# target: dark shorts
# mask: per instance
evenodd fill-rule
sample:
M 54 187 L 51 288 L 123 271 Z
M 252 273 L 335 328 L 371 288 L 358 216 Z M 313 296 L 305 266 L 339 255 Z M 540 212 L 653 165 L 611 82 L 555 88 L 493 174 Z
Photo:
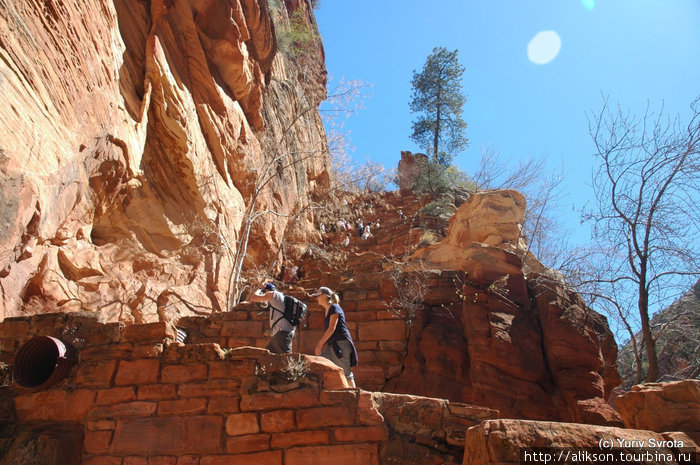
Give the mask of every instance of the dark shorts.
M 292 346 L 293 334 L 294 333 L 280 330 L 272 337 L 266 348 L 267 349 L 274 353 L 280 354 L 283 353 L 292 353 Z
M 341 356 L 338 357 L 332 347 L 328 345 L 322 350 L 321 356 L 325 357 L 343 369 L 345 375 L 348 380 L 354 379 L 354 376 L 351 370 L 351 359 L 352 347 L 349 341 L 345 340 L 339 340 L 337 343 L 341 350 Z

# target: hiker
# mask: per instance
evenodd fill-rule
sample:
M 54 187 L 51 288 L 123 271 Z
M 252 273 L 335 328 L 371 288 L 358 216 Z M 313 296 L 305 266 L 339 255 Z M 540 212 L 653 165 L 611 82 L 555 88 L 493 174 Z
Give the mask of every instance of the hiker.
M 405 214 L 403 213 L 401 209 L 399 209 L 398 212 L 399 215 L 402 220 L 405 220 L 406 218 Z
M 326 232 L 326 228 L 324 223 L 322 221 L 320 224 L 320 230 L 322 234 L 325 234 Z
M 345 315 L 339 304 L 339 296 L 327 287 L 321 287 L 311 296 L 316 298 L 317 303 L 325 310 L 324 326 L 325 330 L 315 348 L 315 355 L 320 355 L 330 360 L 343 369 L 348 383 L 351 387 L 355 387 L 354 376 L 350 368 L 358 364 L 357 352 L 349 330 L 346 324 Z
M 345 239 L 342 244 L 344 247 L 348 247 L 350 244 L 350 234 L 348 233 L 345 238 Z
M 372 223 L 368 223 L 364 228 L 364 229 L 363 233 L 361 237 L 363 240 L 367 240 L 368 238 L 373 237 L 373 235 L 370 230 L 370 225 L 371 227 Z
M 285 302 L 283 293 L 277 290 L 273 283 L 268 283 L 262 288 L 250 295 L 249 302 L 268 302 L 269 306 L 269 319 L 271 331 L 271 340 L 265 348 L 274 353 L 292 353 L 292 340 L 295 334 L 294 327 L 291 323 L 284 318 Z

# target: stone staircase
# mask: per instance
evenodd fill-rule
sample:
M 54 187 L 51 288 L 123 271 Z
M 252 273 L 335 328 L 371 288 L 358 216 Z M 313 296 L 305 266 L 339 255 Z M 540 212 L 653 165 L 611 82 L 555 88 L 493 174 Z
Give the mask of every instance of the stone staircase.
M 424 230 L 419 227 L 420 217 L 418 211 L 421 205 L 419 199 L 413 196 L 398 196 L 392 193 L 384 193 L 361 198 L 347 207 L 352 211 L 359 211 L 365 223 L 379 219 L 380 228 L 370 227 L 373 236 L 363 241 L 355 229 L 351 230 L 350 246 L 341 246 L 345 233 L 339 232 L 327 233 L 326 237 L 332 241 L 329 248 L 345 252 L 345 259 L 333 267 L 325 266 L 321 260 L 306 257 L 302 265 L 307 271 L 301 284 L 326 282 L 338 284 L 342 281 L 357 275 L 380 271 L 383 258 L 401 258 L 411 253 L 420 241 Z M 399 211 L 404 213 L 405 219 L 400 216 Z M 358 218 L 352 218 L 353 223 Z M 338 271 L 344 272 L 338 275 Z
M 359 210 L 364 221 L 380 222 L 380 227 L 371 229 L 373 236 L 363 241 L 356 231 L 352 231 L 350 245 L 346 247 L 340 245 L 344 236 L 342 232 L 329 233 L 332 244 L 326 247 L 343 252 L 343 259 L 333 264 L 306 256 L 301 265 L 305 271 L 303 278 L 288 292 L 305 301 L 309 306 L 309 316 L 305 326 L 299 330 L 294 349 L 304 353 L 313 353 L 314 347 L 323 332 L 323 314 L 321 309 L 308 294 L 323 285 L 338 293 L 359 353 L 360 363 L 354 370 L 358 386 L 371 390 L 381 390 L 390 379 L 398 375 L 402 371 L 408 343 L 407 316 L 389 308 L 389 302 L 398 295 L 391 271 L 395 263 L 405 260 L 418 246 L 425 231 L 424 226 L 425 221 L 419 214 L 420 200 L 413 196 L 398 196 L 392 193 L 384 193 L 360 198 L 349 206 L 352 212 Z M 430 287 L 438 289 L 452 286 L 452 281 L 433 279 Z M 441 227 L 446 230 L 446 222 L 442 221 Z
M 424 225 L 426 221 L 418 212 L 421 205 L 419 200 L 412 196 L 399 197 L 391 193 L 383 193 L 360 198 L 347 206 L 352 211 L 360 211 L 365 221 L 380 221 L 380 228 L 372 232 L 375 236 L 363 241 L 355 231 L 347 248 L 336 244 L 345 236 L 340 232 L 329 232 L 332 244 L 325 247 L 336 257 L 333 261 L 307 255 L 298 265 L 305 270 L 303 278 L 291 286 L 279 285 L 282 291 L 307 303 L 309 310 L 307 318 L 293 341 L 293 351 L 313 355 L 315 346 L 324 331 L 323 312 L 310 295 L 320 286 L 328 287 L 338 294 L 359 354 L 360 364 L 353 369 L 358 386 L 366 390 L 381 391 L 388 381 L 400 375 L 404 368 L 409 338 L 410 316 L 400 309 L 391 308 L 392 299 L 399 297 L 395 281 L 399 273 L 391 271 L 414 251 L 426 230 Z M 259 304 L 242 303 L 230 312 L 216 313 L 206 317 L 185 317 L 177 324 L 188 331 L 188 343 L 218 342 L 222 347 L 232 348 L 246 346 L 265 347 L 269 340 L 267 310 Z M 431 305 L 437 308 L 456 300 L 455 283 L 451 274 L 426 273 L 429 292 L 424 301 L 429 312 Z M 440 227 L 446 228 L 446 224 L 438 225 L 435 234 L 440 235 Z M 398 215 L 401 210 L 406 218 Z

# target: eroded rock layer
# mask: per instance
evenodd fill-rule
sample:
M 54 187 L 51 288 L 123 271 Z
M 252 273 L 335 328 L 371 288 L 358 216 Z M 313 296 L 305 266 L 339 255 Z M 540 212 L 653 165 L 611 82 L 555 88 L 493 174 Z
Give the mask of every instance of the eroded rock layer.
M 680 463 L 694 463 L 698 446 L 691 438 L 673 433 L 661 434 L 649 431 L 576 424 L 514 420 L 487 420 L 467 431 L 464 460 L 463 465 L 493 465 L 518 464 L 532 461 L 555 460 L 567 463 L 621 463 L 630 462 L 650 464 L 655 463 L 675 464 Z
M 273 261 L 283 234 L 303 239 L 311 219 L 302 214 L 292 226 L 289 215 L 302 210 L 316 191 L 327 188 L 329 176 L 324 133 L 316 107 L 325 94 L 325 74 L 320 41 L 304 53 L 313 75 L 300 84 L 298 65 L 277 50 L 277 33 L 289 27 L 288 18 L 293 12 L 308 28 L 315 28 L 310 10 L 304 1 L 286 8 L 282 2 L 269 7 L 266 0 L 190 1 L 89 0 L 81 2 L 20 1 L 0 1 L 0 89 L 2 93 L 0 157 L 0 317 L 48 312 L 86 310 L 100 313 L 110 321 L 149 322 L 226 309 L 230 271 L 245 209 L 253 203 L 255 210 L 271 209 L 281 215 L 264 215 L 252 230 L 248 256 L 257 263 Z M 254 195 L 263 173 L 272 174 L 261 195 Z

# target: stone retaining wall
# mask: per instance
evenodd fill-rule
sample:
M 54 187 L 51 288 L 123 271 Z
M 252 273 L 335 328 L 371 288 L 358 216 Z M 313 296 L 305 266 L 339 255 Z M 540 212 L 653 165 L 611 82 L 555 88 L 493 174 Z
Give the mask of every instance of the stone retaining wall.
M 64 426 L 72 432 L 59 448 L 63 451 L 82 450 L 82 465 L 191 465 L 280 464 L 289 465 L 323 463 L 367 465 L 385 463 L 460 463 L 465 429 L 498 414 L 494 411 L 440 400 L 348 389 L 342 371 L 326 359 L 300 354 L 276 355 L 255 347 L 222 348 L 218 343 L 182 344 L 175 341 L 175 328 L 165 323 L 125 326 L 116 323 L 102 324 L 87 314 L 59 314 L 22 318 L 10 318 L 0 323 L 1 361 L 11 364 L 21 344 L 38 334 L 60 338 L 79 350 L 79 360 L 67 378 L 50 388 L 35 391 L 15 385 L 0 388 L 0 402 L 4 410 L 11 413 L 0 418 L 0 449 L 10 463 L 33 446 L 41 463 L 51 464 L 55 449 L 37 447 L 53 437 L 44 430 L 19 442 L 19 429 L 51 424 L 50 431 Z M 248 325 L 262 332 L 262 322 L 251 318 Z M 414 451 L 411 459 L 402 456 L 406 450 Z M 229 321 L 228 329 L 238 326 Z
M 376 272 L 365 275 L 356 275 L 356 280 L 337 282 L 331 279 L 323 283 L 340 294 L 342 307 L 346 315 L 346 320 L 359 354 L 360 364 L 353 369 L 358 387 L 370 390 L 382 390 L 390 380 L 398 376 L 403 369 L 410 334 L 408 324 L 410 317 L 399 309 L 393 310 L 388 307 L 392 298 L 397 297 L 397 291 L 392 281 L 387 278 L 387 273 Z M 186 317 L 179 320 L 178 326 L 186 330 L 189 343 L 215 342 L 224 347 L 252 346 L 265 347 L 269 341 L 268 310 L 259 304 L 242 303 L 231 312 L 215 313 L 210 316 Z M 461 318 L 461 302 L 455 290 L 454 273 L 434 273 L 425 273 L 425 278 L 429 291 L 425 298 L 423 312 L 445 312 L 444 308 L 452 302 L 460 302 L 453 314 Z M 293 350 L 311 355 L 324 330 L 322 309 L 298 287 L 286 292 L 306 302 L 309 310 L 307 320 L 298 331 L 298 335 L 293 342 Z

